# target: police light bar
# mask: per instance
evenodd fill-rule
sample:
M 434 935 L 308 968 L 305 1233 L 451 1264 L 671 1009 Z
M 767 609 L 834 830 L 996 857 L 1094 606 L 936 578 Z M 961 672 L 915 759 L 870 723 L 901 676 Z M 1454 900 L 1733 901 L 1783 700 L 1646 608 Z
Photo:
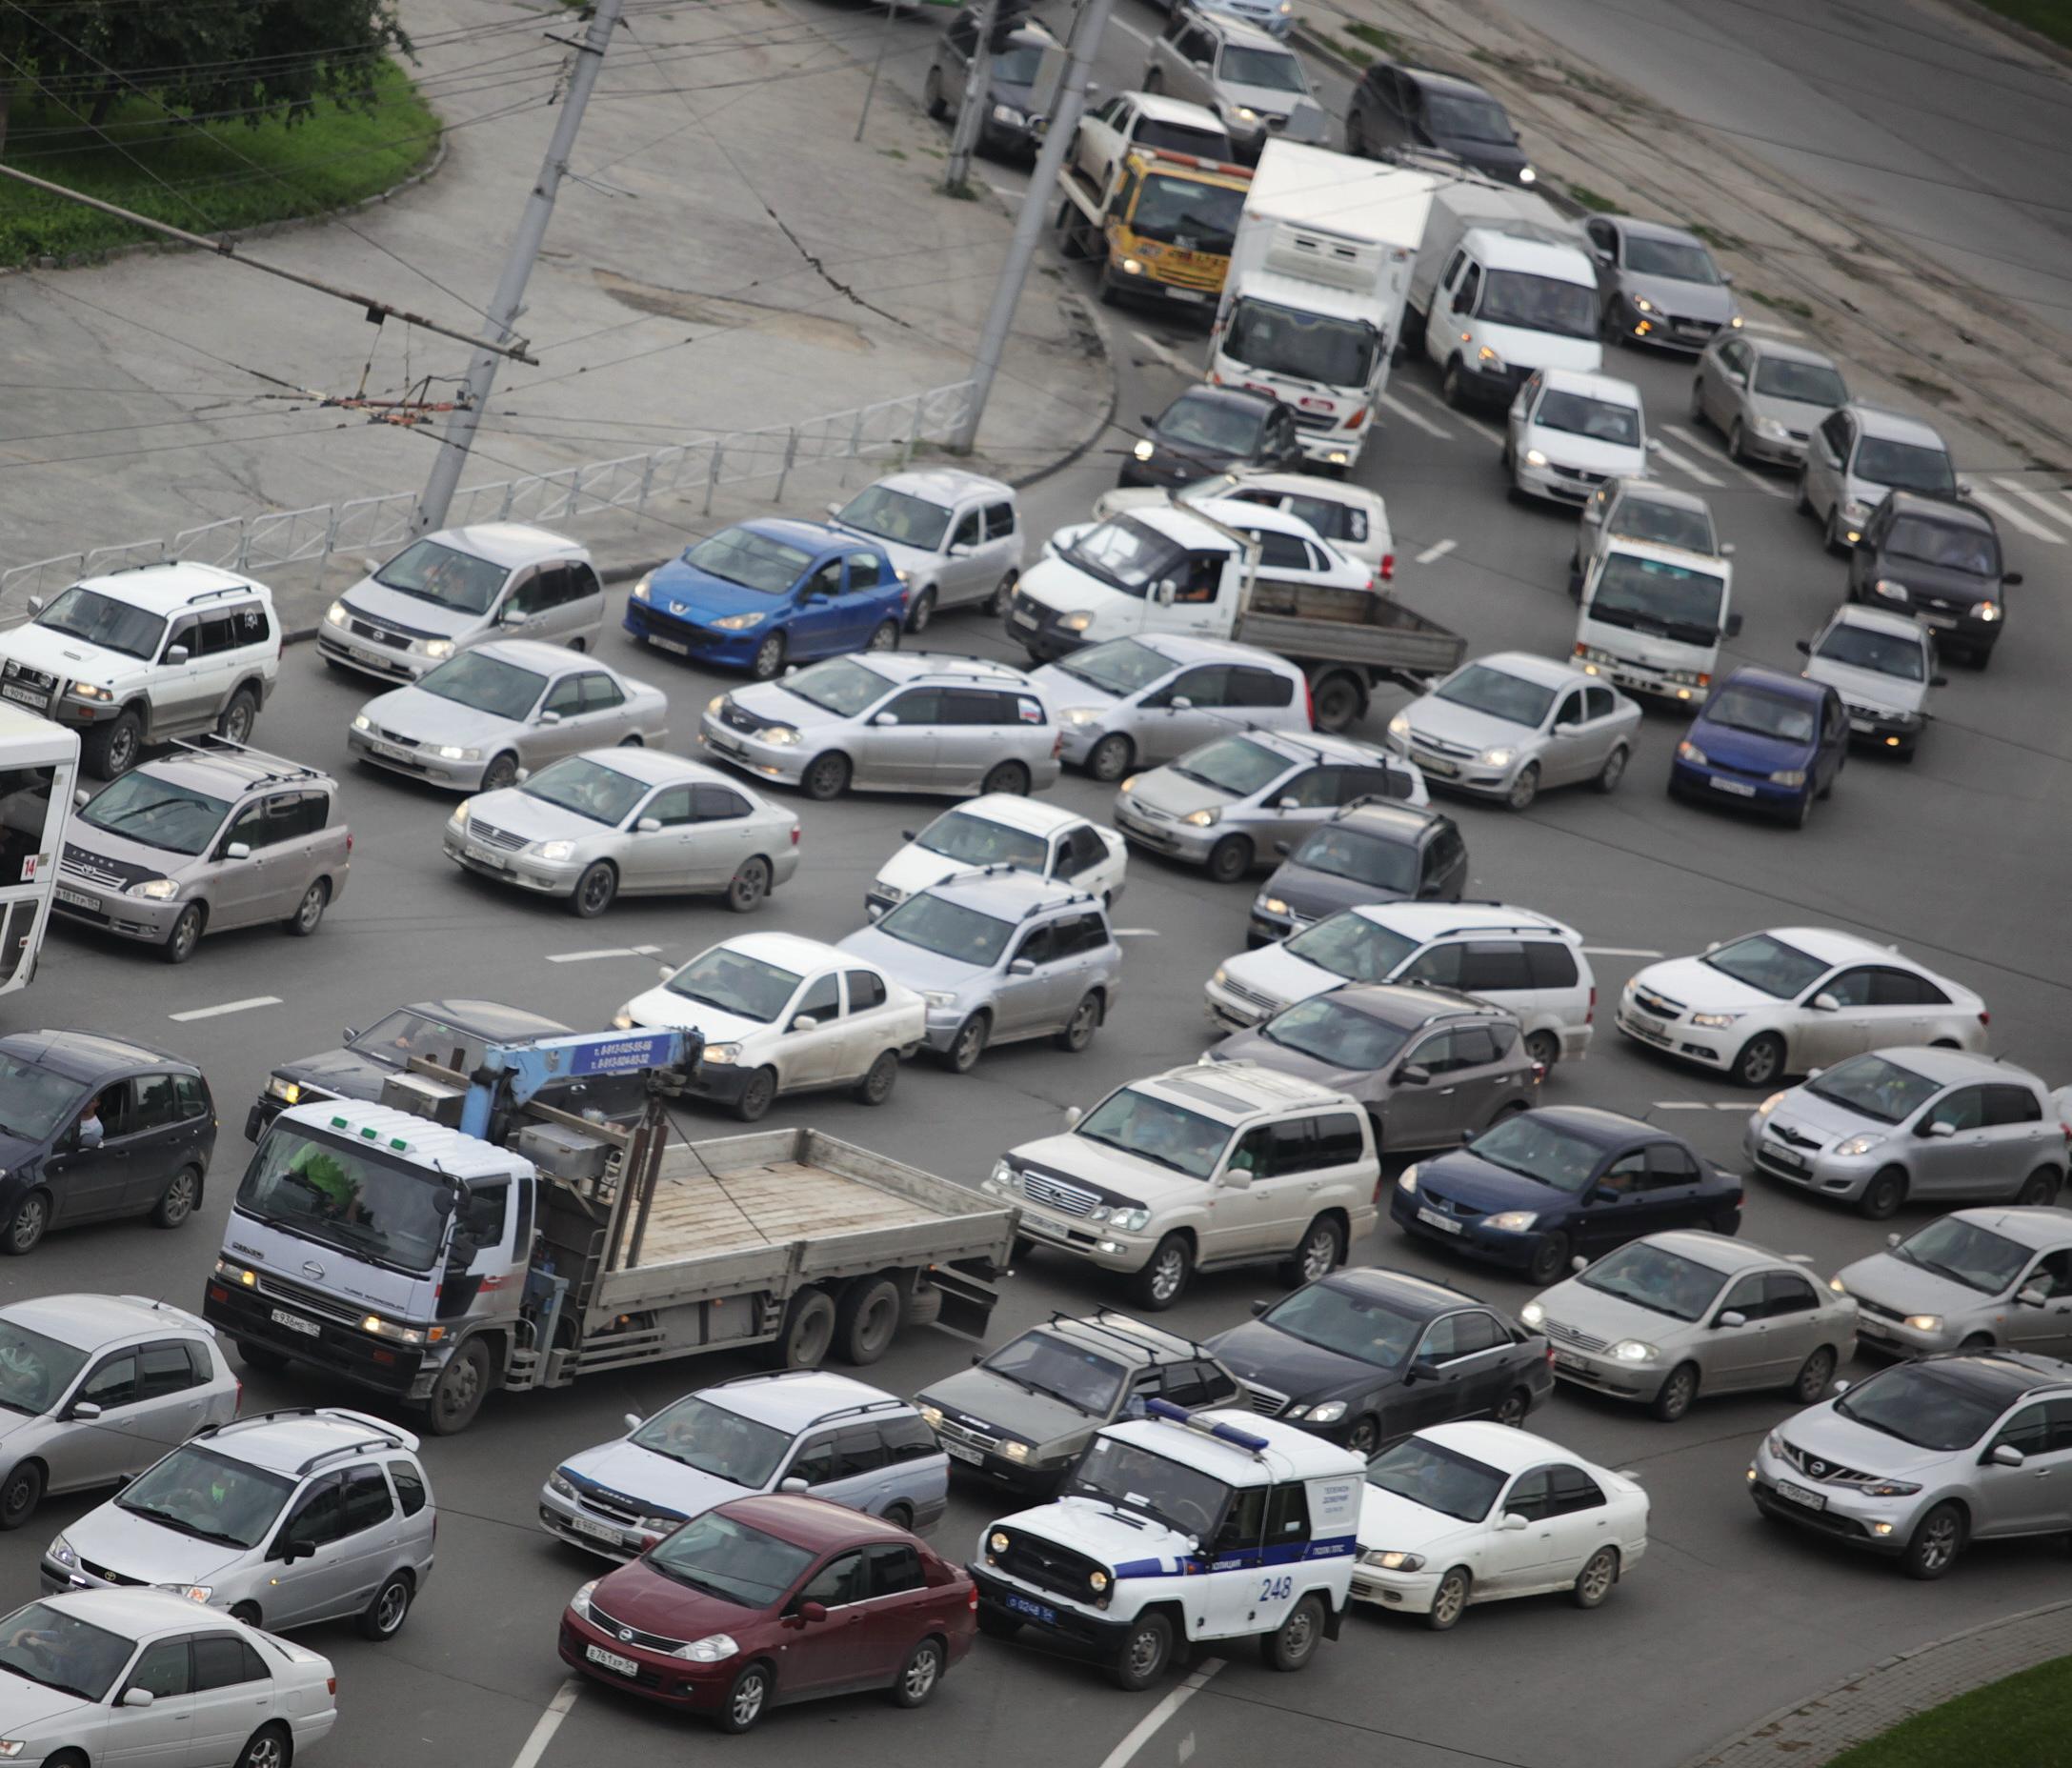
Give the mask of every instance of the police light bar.
M 1256 1454 L 1264 1453 L 1270 1446 L 1268 1439 L 1226 1423 L 1214 1423 L 1196 1417 L 1185 1409 L 1159 1398 L 1153 1397 L 1144 1402 L 1147 1416 L 1182 1425 L 1198 1433 L 1217 1438 Z

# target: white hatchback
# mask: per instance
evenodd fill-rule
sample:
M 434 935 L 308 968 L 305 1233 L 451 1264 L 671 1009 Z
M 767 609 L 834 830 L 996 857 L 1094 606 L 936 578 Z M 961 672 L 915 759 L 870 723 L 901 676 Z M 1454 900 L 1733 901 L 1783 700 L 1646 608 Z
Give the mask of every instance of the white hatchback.
M 1649 454 L 1660 445 L 1647 436 L 1641 398 L 1633 384 L 1606 374 L 1548 368 L 1527 377 L 1508 410 L 1502 460 L 1517 493 L 1576 505 L 1585 504 L 1608 478 L 1647 476 Z
M 1128 849 L 1120 834 L 1054 804 L 1011 794 L 989 794 L 946 812 L 918 831 L 901 831 L 905 844 L 886 862 L 865 893 L 866 913 L 873 921 L 920 890 L 997 865 L 1068 883 L 1112 909 L 1123 894 Z
M 1367 566 L 1383 582 L 1393 581 L 1396 566 L 1394 542 L 1385 503 L 1379 492 L 1351 482 L 1323 479 L 1312 474 L 1238 467 L 1180 487 L 1171 492 L 1157 487 L 1116 487 L 1097 497 L 1092 511 L 1096 520 L 1106 520 L 1124 512 L 1166 503 L 1169 498 L 1197 504 L 1209 499 L 1245 502 L 1285 512 L 1303 521 L 1338 551 Z

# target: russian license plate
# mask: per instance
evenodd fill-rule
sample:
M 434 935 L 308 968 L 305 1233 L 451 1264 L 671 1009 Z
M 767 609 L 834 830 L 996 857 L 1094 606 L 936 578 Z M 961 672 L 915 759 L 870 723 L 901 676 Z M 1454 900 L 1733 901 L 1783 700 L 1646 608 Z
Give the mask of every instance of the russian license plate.
M 13 684 L 0 685 L 0 694 L 9 699 L 40 709 L 47 704 L 49 695 L 41 691 Z
M 1797 1171 L 1802 1171 L 1806 1164 L 1802 1156 L 1793 1152 L 1773 1145 L 1765 1147 L 1764 1152 L 1774 1164 Z
M 1824 1511 L 1827 1507 L 1827 1498 L 1822 1495 L 1788 1480 L 1780 1479 L 1777 1483 L 1776 1490 L 1779 1496 L 1813 1511 Z
M 709 746 L 725 754 L 739 756 L 745 753 L 741 744 L 728 737 L 708 733 L 706 739 Z
M 1931 626 L 1941 629 L 1954 629 L 1958 623 L 1955 616 L 1928 612 L 1921 616 Z
M 85 894 L 58 887 L 54 892 L 55 898 L 60 902 L 85 909 L 97 909 L 99 904 L 96 898 Z
M 274 1323 L 298 1334 L 310 1336 L 320 1336 L 320 1328 L 316 1323 L 278 1308 L 272 1308 L 271 1312 L 271 1318 Z
M 396 746 L 382 742 L 371 740 L 369 746 L 373 754 L 392 760 L 406 760 L 409 753 Z
M 1575 1353 L 1558 1348 L 1553 1352 L 1557 1367 L 1583 1369 L 1588 1366 L 1584 1358 Z
M 634 1660 L 608 1651 L 597 1645 L 593 1644 L 586 1646 L 586 1657 L 588 1660 L 628 1678 L 637 1677 L 640 1665 Z
M 1015 1593 L 1009 1592 L 1003 1597 L 1003 1605 L 1012 1612 L 1026 1616 L 1045 1624 L 1055 1624 L 1056 1620 L 1056 1611 L 1051 1606 Z
M 1458 1235 L 1462 1231 L 1460 1222 L 1439 1212 L 1420 1207 L 1417 1212 L 1418 1219 L 1445 1233 Z
M 579 1515 L 569 1517 L 570 1525 L 577 1534 L 615 1546 L 621 1545 L 623 1539 L 622 1531 L 615 1527 L 593 1520 Z
M 980 1451 L 954 1441 L 945 1440 L 941 1443 L 947 1455 L 957 1461 L 976 1466 L 983 1464 L 984 1457 Z
M 1713 788 L 1739 796 L 1751 798 L 1755 796 L 1754 785 L 1712 775 L 1710 782 Z
M 689 655 L 690 648 L 686 642 L 650 634 L 649 641 L 654 648 L 676 655 Z
M 1867 734 L 1874 733 L 1875 727 L 1872 721 L 1865 719 L 1852 718 L 1847 722 L 1852 733 Z
M 1458 766 L 1452 760 L 1433 759 L 1418 759 L 1417 764 L 1423 773 L 1443 777 L 1454 777 L 1458 772 Z
M 1890 1328 L 1881 1321 L 1870 1316 L 1860 1316 L 1858 1323 L 1858 1330 L 1860 1336 L 1882 1338 L 1892 1336 Z
M 1179 301 L 1193 303 L 1203 303 L 1207 298 L 1204 291 L 1176 288 L 1168 288 L 1166 291 L 1169 298 Z
M 477 863 L 495 870 L 505 870 L 508 862 L 501 856 L 480 846 L 471 843 L 466 850 L 470 858 Z
M 1662 1023 L 1638 1013 L 1628 1012 L 1628 1024 L 1641 1035 L 1653 1038 L 1661 1038 L 1665 1034 L 1665 1028 Z

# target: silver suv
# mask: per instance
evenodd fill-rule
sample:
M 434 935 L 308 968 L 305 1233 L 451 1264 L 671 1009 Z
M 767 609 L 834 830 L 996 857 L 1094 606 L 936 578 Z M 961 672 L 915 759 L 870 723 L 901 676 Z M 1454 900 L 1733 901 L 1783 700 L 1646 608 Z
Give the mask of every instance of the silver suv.
M 1060 731 L 1041 691 L 1021 671 L 981 659 L 914 653 L 873 652 L 866 656 L 840 656 L 786 673 L 782 678 L 716 695 L 701 717 L 700 741 L 712 754 L 761 778 L 799 785 L 815 801 L 833 799 L 854 787 L 907 792 L 1024 794 L 1055 785 L 1060 774 Z
M 988 1045 L 1048 1036 L 1068 1052 L 1083 1051 L 1113 1007 L 1123 959 L 1100 900 L 1084 892 L 1003 864 L 948 880 L 913 894 L 872 925 L 846 937 L 838 949 L 859 954 L 923 997 L 927 1011 L 927 1045 L 958 1074 L 970 1071 Z
M 827 506 L 834 527 L 870 538 L 882 546 L 907 587 L 906 630 L 919 634 L 940 609 L 974 605 L 994 617 L 1001 614 L 1023 563 L 1024 544 L 1014 490 L 1004 482 L 958 469 L 931 468 L 896 472 L 866 488 L 847 503 Z
M 53 905 L 57 914 L 156 948 L 164 961 L 179 965 L 191 956 L 203 934 L 271 922 L 300 937 L 312 934 L 348 881 L 352 840 L 347 825 L 335 818 L 336 781 L 313 769 L 217 737 L 191 741 L 115 779 L 91 797 L 82 789 L 60 860 Z
M 948 1459 L 915 1405 L 844 1376 L 811 1369 L 742 1377 L 687 1395 L 648 1418 L 627 1414 L 628 1434 L 573 1456 L 554 1468 L 539 1494 L 539 1518 L 549 1532 L 590 1552 L 619 1560 L 634 1557 L 687 1521 L 735 1498 L 763 1493 L 800 1492 L 886 1518 L 904 1528 L 925 1530 L 940 1518 L 947 1505 Z
M 1176 4 L 1166 29 L 1151 47 L 1141 90 L 1199 104 L 1218 115 L 1239 158 L 1256 163 L 1269 138 L 1323 146 L 1328 127 L 1325 111 L 1314 96 L 1299 58 L 1264 30 L 1235 18 L 1214 16 Z
M 303 1407 L 258 1415 L 204 1430 L 51 1540 L 40 1563 L 43 1592 L 140 1584 L 170 1588 L 272 1632 L 354 1616 L 367 1637 L 383 1640 L 396 1634 L 433 1570 L 436 1515 L 414 1436 L 369 1415 L 341 1409 Z

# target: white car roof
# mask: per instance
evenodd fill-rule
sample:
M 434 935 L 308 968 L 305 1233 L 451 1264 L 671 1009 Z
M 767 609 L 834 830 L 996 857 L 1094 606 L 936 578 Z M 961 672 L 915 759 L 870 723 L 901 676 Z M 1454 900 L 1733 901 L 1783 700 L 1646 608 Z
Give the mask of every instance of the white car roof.
M 772 931 L 765 931 L 734 935 L 716 944 L 797 974 L 809 975 L 831 967 L 877 969 L 866 959 L 821 941 L 793 934 Z
M 2037 1251 L 2072 1241 L 2072 1209 L 2039 1206 L 1975 1208 L 1951 1213 L 1960 1219 Z
M 1837 964 L 1861 960 L 1888 961 L 1895 958 L 1916 969 L 1925 969 L 1916 961 L 1903 955 L 1895 945 L 1881 943 L 1840 930 L 1803 927 L 1780 927 L 1762 930 L 1767 935 L 1827 964 Z
M 1596 275 L 1579 240 L 1564 239 L 1536 222 L 1520 221 L 1507 224 L 1492 223 L 1468 229 L 1462 239 L 1479 260 L 1491 270 L 1520 271 L 1596 289 Z
M 1725 556 L 1629 535 L 1608 535 L 1605 545 L 1606 556 L 1614 553 L 1632 556 L 1723 578 L 1731 573 L 1731 563 Z
M 214 1336 L 213 1328 L 187 1311 L 142 1296 L 84 1293 L 71 1293 L 22 1298 L 0 1307 L 0 1318 L 89 1352 L 108 1342 L 146 1334 L 191 1334 Z
M 1378 512 L 1385 509 L 1385 500 L 1379 492 L 1360 485 L 1345 481 L 1337 481 L 1300 472 L 1275 472 L 1244 475 L 1238 486 L 1246 490 L 1260 489 L 1286 495 L 1296 495 Z
M 46 1604 L 84 1621 L 131 1639 L 141 1639 L 168 1631 L 191 1632 L 200 1625 L 221 1626 L 226 1617 L 219 1611 L 202 1622 L 192 1600 L 173 1591 L 148 1587 L 113 1587 L 99 1589 L 67 1591 L 41 1598 Z
M 1858 414 L 1864 434 L 1885 439 L 1901 441 L 1948 453 L 1947 446 L 1939 432 L 1926 422 L 1890 409 L 1859 401 L 1853 401 L 1846 409 Z
M 1197 1421 L 1228 1426 L 1268 1444 L 1259 1453 L 1173 1419 L 1155 1417 L 1129 1420 L 1106 1426 L 1099 1434 L 1136 1445 L 1170 1459 L 1196 1467 L 1234 1486 L 1256 1486 L 1277 1481 L 1358 1475 L 1363 1471 L 1360 1457 L 1296 1426 L 1235 1409 L 1194 1413 Z
M 1844 603 L 1837 612 L 1829 626 L 1850 626 L 1924 644 L 1927 636 L 1926 631 L 1912 615 L 1898 613 L 1863 604 Z
M 307 1461 L 361 1446 L 374 1455 L 415 1451 L 418 1439 L 412 1434 L 367 1414 L 340 1408 L 299 1408 L 278 1413 L 252 1415 L 203 1433 L 196 1438 L 215 1453 L 293 1477 L 299 1477 Z M 338 1466 L 349 1457 L 340 1456 Z
M 1347 1103 L 1346 1095 L 1307 1079 L 1248 1062 L 1230 1062 L 1212 1065 L 1189 1064 L 1128 1083 L 1146 1094 L 1164 1098 L 1194 1113 L 1236 1125 L 1257 1115 L 1299 1107 Z
M 973 496 L 982 495 L 1013 501 L 1015 491 L 1003 481 L 959 469 L 941 467 L 900 472 L 876 480 L 874 487 L 909 495 L 942 506 L 950 506 Z
M 1276 653 L 1231 640 L 1179 633 L 1148 633 L 1125 635 L 1172 662 L 1176 668 L 1206 661 L 1240 662 L 1297 675 L 1301 673 L 1300 667 Z M 37 724 L 46 723 L 34 714 L 23 714 Z
M 1568 392 L 1638 411 L 1642 410 L 1642 400 L 1636 386 L 1629 381 L 1604 373 L 1566 369 L 1550 368 L 1540 372 L 1544 390 Z
M 1567 1462 L 1589 1468 L 1595 1465 L 1572 1450 L 1523 1430 L 1484 1420 L 1442 1423 L 1415 1433 L 1418 1438 L 1467 1456 L 1510 1477 L 1551 1462 Z
M 882 1407 L 879 1416 L 912 1409 L 908 1402 L 892 1394 L 847 1376 L 824 1370 L 797 1370 L 750 1377 L 697 1391 L 699 1397 L 733 1413 L 793 1434 L 804 1430 L 833 1413 Z
M 1200 500 L 1191 506 L 1225 525 L 1245 531 L 1257 530 L 1286 533 L 1330 547 L 1310 523 L 1289 512 L 1238 499 L 1216 498 Z
M 581 543 L 536 527 L 513 523 L 484 523 L 439 531 L 424 537 L 511 569 L 542 557 L 588 554 Z
M 960 812 L 993 821 L 1009 828 L 1042 836 L 1090 820 L 1064 807 L 1013 794 L 996 793 L 981 795 L 954 806 L 945 814 Z
M 1618 482 L 1618 502 L 1634 499 L 1702 512 L 1710 516 L 1709 505 L 1701 495 L 1667 484 L 1659 480 L 1629 476 L 1620 476 Z
M 1456 933 L 1470 933 L 1501 927 L 1542 928 L 1571 943 L 1580 943 L 1581 934 L 1543 914 L 1505 904 L 1398 902 L 1358 905 L 1356 913 L 1404 936 L 1425 942 Z
M 177 562 L 144 566 L 81 579 L 78 586 L 165 617 L 183 610 L 197 596 L 226 590 L 247 590 L 271 602 L 271 591 L 254 579 L 210 565 L 196 562 Z
M 1145 92 L 1139 90 L 1129 94 L 1140 114 L 1153 120 L 1228 135 L 1219 117 L 1204 107 L 1162 94 Z
M 1607 685 L 1565 662 L 1524 652 L 1501 652 L 1469 659 L 1469 665 L 1478 663 L 1554 690 L 1588 683 Z

